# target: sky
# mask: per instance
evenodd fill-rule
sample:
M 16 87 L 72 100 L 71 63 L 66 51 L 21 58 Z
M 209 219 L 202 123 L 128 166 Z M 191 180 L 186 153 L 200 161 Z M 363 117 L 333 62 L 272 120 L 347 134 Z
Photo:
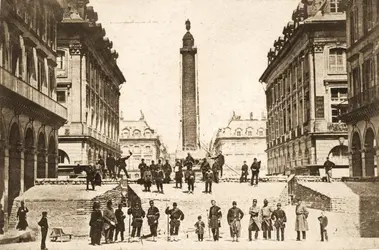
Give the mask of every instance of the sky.
M 258 118 L 265 109 L 264 86 L 258 81 L 267 66 L 267 52 L 273 45 L 274 40 L 282 34 L 283 27 L 291 20 L 292 13 L 301 0 L 129 0 L 90 0 L 89 6 L 93 6 L 106 33 L 119 55 L 117 62 L 126 79 L 121 90 L 120 109 L 125 120 L 135 120 L 140 118 L 141 109 L 148 124 L 160 135 L 170 152 L 174 152 L 179 142 L 180 120 L 180 95 L 181 57 L 179 50 L 182 46 L 182 38 L 186 31 L 184 22 L 189 18 L 191 22 L 191 33 L 194 37 L 198 53 L 197 57 L 200 116 L 200 140 L 208 144 L 219 128 L 226 127 L 234 111 L 243 118 L 248 118 L 251 111 Z

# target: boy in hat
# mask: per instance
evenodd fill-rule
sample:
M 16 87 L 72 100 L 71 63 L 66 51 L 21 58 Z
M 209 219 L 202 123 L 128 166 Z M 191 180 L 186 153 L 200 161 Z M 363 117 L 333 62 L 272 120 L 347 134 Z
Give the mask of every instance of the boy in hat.
M 200 216 L 198 216 L 198 220 L 195 224 L 196 231 L 195 231 L 198 236 L 198 242 L 203 241 L 203 237 L 205 229 L 205 224 L 202 220 L 202 217 Z
M 41 243 L 41 250 L 47 250 L 45 242 L 46 240 L 48 229 L 47 212 L 45 211 L 43 212 L 42 213 L 42 217 L 38 224 L 41 228 L 41 236 L 42 234 Z
M 327 227 L 328 223 L 328 219 L 326 215 L 324 214 L 324 210 L 323 212 L 322 210 L 321 215 L 318 219 L 320 223 L 320 227 L 321 241 L 324 241 L 324 237 L 327 242 L 328 240 Z
M 286 216 L 285 211 L 281 209 L 281 205 L 279 202 L 277 205 L 277 210 L 274 210 L 271 216 L 271 219 L 274 220 L 274 225 L 276 229 L 277 242 L 278 241 L 280 241 L 279 232 L 280 230 L 281 236 L 281 241 L 284 241 L 284 232 L 286 220 Z

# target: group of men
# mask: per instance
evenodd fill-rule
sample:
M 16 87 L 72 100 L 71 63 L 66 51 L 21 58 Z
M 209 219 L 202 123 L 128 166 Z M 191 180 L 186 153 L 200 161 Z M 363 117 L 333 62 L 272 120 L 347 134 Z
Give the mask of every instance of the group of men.
M 255 198 L 249 210 L 250 217 L 248 229 L 249 241 L 253 240 L 252 232 L 254 232 L 254 239 L 257 240 L 259 231 L 263 231 L 263 239 L 267 240 L 271 239 L 271 233 L 276 227 L 276 240 L 280 241 L 284 241 L 285 230 L 287 219 L 285 211 L 281 208 L 281 204 L 278 202 L 276 210 L 269 206 L 269 202 L 265 199 L 261 208 L 257 205 L 257 201 Z M 230 235 L 234 242 L 238 242 L 241 235 L 241 221 L 244 216 L 244 212 L 237 206 L 237 202 L 233 200 L 232 206 L 228 211 L 227 216 L 227 220 L 230 230 Z M 172 208 L 167 207 L 165 212 L 169 219 L 168 225 L 169 227 L 169 240 L 173 241 L 177 241 L 181 222 L 184 220 L 185 216 L 182 210 L 178 208 L 178 205 L 175 201 Z M 307 209 L 302 203 L 300 199 L 297 198 L 295 212 L 296 216 L 295 229 L 297 232 L 297 240 L 306 239 L 306 231 L 308 231 L 308 224 L 307 219 L 309 214 Z M 221 226 L 222 213 L 220 207 L 216 205 L 216 201 L 212 199 L 210 208 L 207 212 L 208 226 L 212 234 L 214 241 L 219 241 L 220 235 L 219 231 Z M 136 203 L 134 208 L 128 209 L 128 214 L 132 214 L 132 232 L 131 237 L 140 237 L 141 229 L 145 215 L 140 203 Z M 156 241 L 158 222 L 160 214 L 159 209 L 154 206 L 154 202 L 150 200 L 150 207 L 147 213 L 148 224 L 150 227 L 151 234 L 145 237 L 152 236 L 154 241 Z M 199 241 L 202 241 L 204 232 L 205 224 L 201 220 L 201 216 L 198 216 L 199 221 L 195 223 L 196 231 Z
M 171 180 L 170 176 L 172 171 L 172 168 L 167 159 L 166 162 L 163 166 L 161 160 L 158 160 L 158 164 L 156 164 L 153 160 L 150 166 L 148 166 L 142 158 L 141 162 L 138 167 L 140 171 L 140 177 L 139 183 L 144 185 L 145 189 L 144 191 L 150 192 L 151 190 L 151 185 L 155 183 L 157 187 L 157 191 L 161 193 L 164 193 L 163 188 L 163 183 L 169 183 Z
M 258 185 L 260 166 L 261 168 L 261 161 L 257 161 L 257 158 L 254 158 L 254 160 L 250 168 L 251 170 L 252 175 L 251 180 L 251 185 L 254 186 L 254 185 L 257 186 Z M 244 161 L 244 164 L 243 164 L 241 169 L 242 171 L 240 179 L 240 182 L 247 182 L 248 170 L 248 166 L 246 163 L 246 161 Z M 255 180 L 255 185 L 254 183 Z

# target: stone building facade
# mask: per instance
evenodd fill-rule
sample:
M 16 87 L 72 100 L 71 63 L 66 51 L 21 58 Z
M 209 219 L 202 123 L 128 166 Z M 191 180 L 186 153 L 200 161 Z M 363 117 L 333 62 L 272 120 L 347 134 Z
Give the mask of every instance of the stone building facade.
M 135 174 L 139 175 L 139 171 L 138 166 L 142 159 L 144 159 L 146 164 L 150 165 L 153 160 L 156 164 L 159 158 L 161 159 L 163 164 L 165 159 L 170 159 L 166 148 L 163 144 L 158 134 L 148 124 L 145 119 L 143 114 L 139 120 L 125 120 L 121 119 L 120 124 L 120 143 L 122 155 L 127 156 L 130 150 L 133 154 L 129 159 L 127 163 L 128 167 L 128 171 L 134 172 L 132 177 L 140 177 L 134 175 Z
M 56 83 L 55 79 L 57 24 L 62 18 L 62 11 L 57 1 L 53 0 L 47 2 L 40 0 L 32 1 L 12 0 L 2 0 L 0 10 L 0 200 L 5 212 L 5 229 L 7 230 L 8 220 L 15 198 L 33 186 L 36 178 L 55 178 L 57 173 L 58 129 L 66 122 L 67 109 L 56 101 Z
M 254 118 L 252 112 L 249 119 L 243 119 L 239 116 L 233 115 L 226 127 L 219 130 L 214 140 L 211 151 L 215 154 L 221 151 L 225 158 L 225 164 L 240 172 L 244 161 L 246 161 L 249 166 L 253 163 L 253 159 L 256 158 L 261 161 L 261 172 L 263 175 L 267 173 L 267 157 L 265 152 L 266 148 L 266 119 L 264 118 L 258 119 Z M 228 171 L 228 168 L 224 167 L 224 171 Z
M 324 171 L 322 166 L 328 156 L 336 165 L 334 174 L 340 176 L 348 175 L 348 153 L 347 126 L 339 120 L 339 115 L 347 109 L 347 93 L 345 15 L 341 10 L 340 1 L 332 0 L 316 1 L 302 0 L 292 15 L 292 20 L 283 28 L 283 34 L 274 43 L 274 49 L 270 49 L 268 56 L 268 66 L 259 80 L 267 84 L 266 94 L 268 119 L 267 125 L 268 174 L 286 174 L 290 173 L 318 175 Z
M 119 109 L 120 85 L 126 81 L 117 64 L 118 55 L 112 47 L 112 43 L 105 35 L 105 31 L 97 21 L 97 14 L 92 7 L 87 6 L 88 1 L 60 0 L 64 12 L 62 23 L 58 26 L 57 91 L 57 100 L 68 108 L 68 123 L 59 130 L 59 164 L 94 164 L 100 155 L 104 160 L 109 152 L 116 157 L 121 153 L 119 145 Z
M 351 0 L 343 2 L 347 17 L 346 31 L 347 33 L 347 64 L 349 91 L 348 93 L 349 101 L 348 111 L 341 118 L 348 124 L 350 167 L 350 176 L 357 177 L 367 177 L 378 176 L 377 163 L 379 160 L 379 68 L 379 2 L 372 0 Z

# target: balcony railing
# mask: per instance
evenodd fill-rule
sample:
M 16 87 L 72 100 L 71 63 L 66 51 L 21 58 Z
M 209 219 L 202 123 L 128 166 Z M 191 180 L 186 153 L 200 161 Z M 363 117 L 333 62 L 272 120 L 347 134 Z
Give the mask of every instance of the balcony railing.
M 4 68 L 0 67 L 0 84 L 6 88 L 31 101 L 46 109 L 64 119 L 68 118 L 67 117 L 67 109 L 63 106 L 53 99 L 27 83 L 13 75 Z
M 376 85 L 364 91 L 357 94 L 350 98 L 349 99 L 349 111 L 354 111 L 352 110 L 357 109 L 364 106 L 377 100 L 379 100 L 379 85 Z
M 328 123 L 327 127 L 328 131 L 333 132 L 347 132 L 347 128 L 348 129 L 346 124 L 344 123 Z

